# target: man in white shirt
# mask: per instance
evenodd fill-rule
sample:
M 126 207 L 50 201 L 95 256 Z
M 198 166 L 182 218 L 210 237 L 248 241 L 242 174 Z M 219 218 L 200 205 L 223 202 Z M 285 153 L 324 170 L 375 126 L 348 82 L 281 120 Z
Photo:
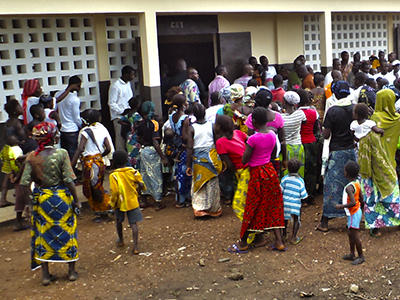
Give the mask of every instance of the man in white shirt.
M 264 55 L 261 55 L 259 59 L 260 63 L 263 67 L 265 72 L 265 81 L 267 86 L 271 91 L 275 89 L 276 88 L 273 83 L 273 79 L 277 74 L 276 70 L 274 66 L 271 66 L 270 67 L 268 58 Z
M 340 71 L 341 63 L 340 64 L 340 59 L 336 58 L 333 59 L 332 71 L 328 72 L 325 77 L 324 84 L 324 86 L 326 86 L 333 81 L 332 72 L 333 70 L 337 70 Z
M 76 93 L 80 90 L 82 82 L 78 76 L 73 76 L 69 78 L 69 79 L 67 88 L 63 91 L 58 91 L 55 95 L 56 100 L 58 104 L 58 109 L 60 118 L 62 125 L 61 130 L 61 147 L 67 150 L 71 160 L 74 156 L 74 154 L 78 146 L 78 136 L 82 121 L 80 117 L 80 100 Z
M 130 108 L 129 104 L 129 100 L 133 97 L 133 93 L 132 88 L 130 83 L 135 77 L 135 73 L 133 68 L 129 66 L 124 66 L 121 72 L 122 74 L 120 78 L 110 86 L 109 93 L 109 99 L 108 104 L 110 108 L 110 115 L 114 126 L 115 136 L 115 146 L 116 150 L 126 150 L 126 140 L 122 137 L 121 132 L 121 124 L 118 122 L 121 117 L 127 113 Z
M 388 80 L 389 85 L 393 85 L 393 83 L 396 79 L 395 75 L 392 74 L 388 72 L 388 62 L 385 60 L 381 62 L 380 69 L 380 73 L 376 74 L 374 77 L 375 80 L 378 81 L 376 80 L 380 77 Z

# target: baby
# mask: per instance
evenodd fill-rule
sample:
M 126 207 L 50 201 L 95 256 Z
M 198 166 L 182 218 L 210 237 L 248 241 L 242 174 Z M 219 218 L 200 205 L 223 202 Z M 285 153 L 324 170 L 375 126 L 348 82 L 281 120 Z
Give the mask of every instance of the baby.
M 385 132 L 384 130 L 378 127 L 374 121 L 367 119 L 368 113 L 368 107 L 365 103 L 360 103 L 355 106 L 353 112 L 353 117 L 354 121 L 350 125 L 350 129 L 354 136 L 354 140 L 357 142 L 371 132 L 371 130 L 383 136 Z

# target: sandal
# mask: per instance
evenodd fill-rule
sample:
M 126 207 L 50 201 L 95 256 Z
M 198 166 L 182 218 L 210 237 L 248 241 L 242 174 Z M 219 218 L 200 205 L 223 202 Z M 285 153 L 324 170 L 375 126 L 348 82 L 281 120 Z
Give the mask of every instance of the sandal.
M 45 286 L 51 285 L 49 284 L 57 279 L 57 276 L 51 274 L 48 276 L 50 277 L 42 280 L 42 285 Z
M 14 226 L 13 231 L 15 232 L 22 231 L 28 229 L 30 229 L 30 226 L 28 225 L 24 225 L 17 227 L 18 226 Z
M 329 231 L 329 229 L 327 228 L 321 227 L 321 222 L 318 226 L 317 224 L 316 230 L 318 231 L 325 232 L 325 233 Z
M 357 258 L 350 263 L 353 265 L 357 265 L 361 264 L 365 262 L 365 258 L 363 257 L 359 257 Z
M 167 205 L 165 205 L 161 203 L 157 203 L 157 204 L 155 208 L 156 211 L 159 211 L 167 207 L 165 206 Z
M 77 280 L 79 276 L 77 272 L 75 270 L 74 272 L 69 274 L 68 277 L 69 281 L 75 281 Z
M 132 254 L 137 255 L 139 255 L 139 251 L 135 250 L 132 250 Z
M 374 234 L 373 229 L 370 230 L 370 235 L 375 238 L 381 238 L 382 237 L 382 233 L 381 232 L 375 233 Z
M 297 237 L 295 241 L 290 243 L 293 245 L 296 245 L 300 243 L 303 239 L 303 237 Z
M 117 241 L 116 244 L 117 247 L 124 247 L 125 245 L 126 244 L 122 241 L 121 243 L 121 241 Z
M 237 244 L 235 244 L 231 245 L 231 246 L 227 248 L 227 251 L 231 253 L 236 253 L 243 254 L 248 253 L 248 246 L 245 247 L 241 249 L 239 247 Z
M 283 252 L 287 251 L 287 249 L 284 245 L 281 247 L 279 247 L 279 248 L 274 245 L 269 245 L 271 246 L 267 247 L 267 250 L 272 251 L 278 251 Z
M 343 256 L 342 259 L 345 260 L 353 261 L 357 258 L 353 255 L 351 254 L 347 254 Z

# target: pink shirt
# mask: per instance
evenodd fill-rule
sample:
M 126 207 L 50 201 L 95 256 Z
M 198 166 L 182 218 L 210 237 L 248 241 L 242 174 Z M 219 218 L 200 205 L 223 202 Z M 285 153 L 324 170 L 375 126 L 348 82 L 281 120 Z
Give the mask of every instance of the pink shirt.
M 253 152 L 248 164 L 250 167 L 254 167 L 264 165 L 270 162 L 271 155 L 274 148 L 276 144 L 276 135 L 272 130 L 268 133 L 256 133 L 248 138 L 247 144 L 253 148 Z
M 224 77 L 221 75 L 217 75 L 214 80 L 210 82 L 209 87 L 208 85 L 209 92 L 208 101 L 210 107 L 211 105 L 211 94 L 214 92 L 218 92 L 225 87 L 230 86 L 230 84 L 228 80 Z M 221 103 L 224 104 L 226 103 Z
M 275 116 L 274 120 L 268 123 L 267 124 L 268 127 L 272 127 L 278 129 L 283 128 L 284 126 L 284 120 L 281 115 L 280 113 L 275 112 Z M 250 114 L 245 122 L 245 124 L 248 128 L 253 129 L 255 129 L 254 128 L 252 124 L 252 114 Z

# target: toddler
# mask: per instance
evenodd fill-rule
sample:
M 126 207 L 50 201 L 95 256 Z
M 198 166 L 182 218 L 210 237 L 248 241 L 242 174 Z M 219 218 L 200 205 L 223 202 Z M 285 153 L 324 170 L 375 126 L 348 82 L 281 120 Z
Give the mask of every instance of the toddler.
M 354 136 L 355 141 L 358 142 L 362 138 L 366 136 L 371 130 L 383 136 L 385 132 L 384 130 L 376 126 L 376 124 L 374 121 L 367 119 L 368 115 L 368 106 L 363 103 L 358 103 L 354 108 L 353 113 L 353 117 L 354 121 L 350 125 L 350 129 Z
M 349 161 L 345 166 L 344 172 L 347 179 L 351 182 L 345 186 L 343 193 L 342 204 L 336 204 L 336 209 L 345 209 L 347 217 L 347 223 L 350 248 L 350 253 L 343 256 L 343 259 L 352 261 L 352 265 L 362 264 L 365 260 L 361 242 L 359 235 L 359 228 L 362 216 L 362 207 L 364 206 L 363 197 L 360 184 L 356 179 L 360 169 L 359 165 L 354 161 Z M 358 257 L 355 256 L 355 249 L 357 247 Z
M 128 160 L 128 154 L 123 150 L 117 150 L 113 156 L 113 164 L 116 169 L 110 173 L 111 205 L 115 211 L 116 221 L 116 227 L 118 236 L 117 247 L 124 247 L 123 229 L 122 224 L 124 221 L 126 213 L 132 232 L 133 238 L 133 248 L 132 253 L 136 255 L 139 254 L 138 247 L 138 228 L 137 223 L 143 220 L 142 214 L 139 207 L 139 203 L 138 199 L 141 189 L 146 189 L 140 173 L 132 167 L 126 167 Z
M 293 158 L 288 161 L 288 168 L 289 174 L 288 174 L 282 178 L 281 185 L 283 195 L 285 227 L 283 231 L 283 236 L 286 240 L 287 232 L 288 220 L 292 219 L 293 225 L 293 229 L 291 239 L 291 244 L 295 245 L 299 243 L 304 237 L 298 237 L 297 233 L 300 226 L 300 217 L 301 201 L 307 198 L 308 196 L 303 179 L 298 173 L 299 168 L 300 170 L 301 162 L 297 158 Z
M 45 115 L 45 117 L 44 121 L 47 122 L 52 123 L 57 126 L 60 131 L 61 127 L 61 121 L 58 112 L 54 109 L 55 105 L 55 100 L 52 96 L 48 95 L 41 95 L 39 99 L 39 104 L 43 106 Z

